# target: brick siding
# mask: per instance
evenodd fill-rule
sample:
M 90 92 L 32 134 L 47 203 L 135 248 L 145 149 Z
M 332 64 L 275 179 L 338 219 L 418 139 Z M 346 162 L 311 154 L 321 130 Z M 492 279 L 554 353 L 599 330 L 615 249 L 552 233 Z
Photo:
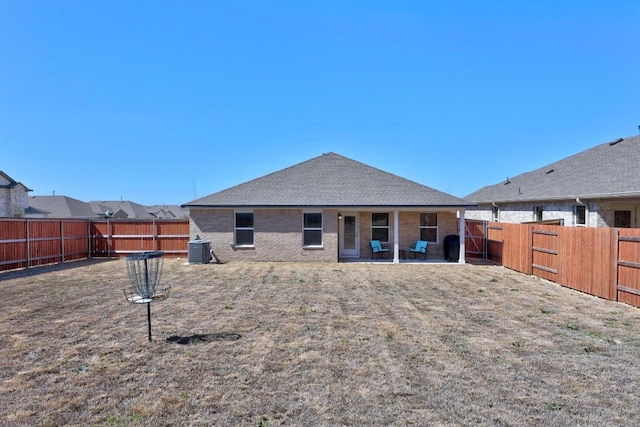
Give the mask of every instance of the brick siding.
M 289 261 L 334 262 L 338 261 L 339 246 L 338 235 L 338 209 L 323 209 L 323 244 L 321 248 L 304 248 L 302 244 L 302 209 L 254 209 L 254 246 L 249 248 L 234 247 L 235 210 L 231 209 L 213 209 L 191 208 L 190 213 L 190 234 L 192 239 L 197 234 L 202 240 L 209 240 L 211 248 L 221 261 Z M 458 220 L 455 212 L 438 212 L 438 242 L 429 244 L 427 248 L 427 257 L 431 259 L 443 259 L 443 245 L 444 237 L 450 234 L 458 234 Z M 409 249 L 420 236 L 420 212 L 399 212 L 399 248 L 407 254 Z M 360 259 L 371 259 L 371 212 L 359 212 Z M 393 251 L 393 212 L 389 212 L 389 234 L 390 246 Z

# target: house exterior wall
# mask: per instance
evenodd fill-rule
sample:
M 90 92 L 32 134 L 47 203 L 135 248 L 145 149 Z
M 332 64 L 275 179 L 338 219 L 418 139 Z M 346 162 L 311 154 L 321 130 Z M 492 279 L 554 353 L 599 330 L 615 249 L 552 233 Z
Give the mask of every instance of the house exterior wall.
M 234 247 L 235 209 L 190 208 L 190 235 L 192 239 L 197 235 L 200 239 L 210 241 L 210 247 L 220 261 L 272 261 L 337 262 L 339 254 L 339 230 L 338 209 L 323 209 L 323 244 L 321 248 L 305 248 L 302 244 L 303 233 L 302 226 L 304 209 L 254 209 L 254 247 Z M 438 212 L 438 241 L 427 245 L 427 259 L 444 259 L 443 243 L 445 236 L 458 233 L 458 220 L 456 212 Z M 420 238 L 420 212 L 399 212 L 399 249 L 404 250 L 407 257 L 409 248 Z M 371 211 L 359 211 L 359 219 L 360 259 L 371 259 Z M 394 211 L 389 213 L 389 245 L 391 249 L 390 257 L 393 257 L 393 237 Z
M 581 205 L 586 207 L 586 223 L 582 225 L 576 224 L 575 210 L 578 203 L 575 199 L 561 201 L 516 203 L 498 204 L 499 210 L 498 222 L 513 223 L 522 223 L 534 221 L 534 207 L 539 206 L 543 207 L 542 221 L 562 219 L 565 226 L 614 227 L 614 212 L 625 207 L 611 201 L 595 200 L 581 200 Z M 466 210 L 466 218 L 474 220 L 494 221 L 492 209 L 492 205 L 481 204 L 475 209 Z M 640 206 L 640 200 L 637 200 L 638 206 Z M 638 222 L 640 226 L 640 217 Z
M 444 259 L 444 250 L 443 243 L 446 236 L 452 234 L 458 234 L 458 220 L 456 212 L 438 211 L 438 234 L 436 243 L 430 242 L 427 246 L 427 258 L 434 259 Z M 404 250 L 406 256 L 408 256 L 410 247 L 414 245 L 416 241 L 420 239 L 420 212 L 415 211 L 411 212 L 400 211 L 398 214 L 399 231 L 398 242 L 399 250 Z M 372 257 L 370 242 L 372 233 L 371 228 L 371 223 L 372 211 L 360 212 L 359 220 L 360 222 L 360 258 L 368 259 Z M 392 210 L 389 214 L 389 239 L 390 257 L 393 257 L 394 239 L 393 231 L 394 217 L 394 213 Z M 435 212 L 426 210 L 423 212 Z
M 6 188 L 0 188 L 0 217 L 7 217 L 11 216 L 10 214 L 11 196 L 10 189 Z
M 334 209 L 327 209 L 321 210 L 323 214 L 323 242 L 322 247 L 306 248 L 302 246 L 303 232 L 302 228 L 303 220 L 303 209 L 254 209 L 254 245 L 250 247 L 234 247 L 235 219 L 235 209 L 208 209 L 190 208 L 190 232 L 192 239 L 196 234 L 203 240 L 209 240 L 211 249 L 221 261 L 289 261 L 334 262 L 338 261 L 338 212 Z
M 6 188 L 0 188 L 0 217 L 24 217 L 25 212 L 28 207 L 28 191 L 23 185 L 19 184 L 12 187 Z
M 640 199 L 609 199 L 600 201 L 600 211 L 597 219 L 599 226 L 606 226 L 615 227 L 615 211 L 629 211 L 631 214 L 631 228 L 640 228 Z

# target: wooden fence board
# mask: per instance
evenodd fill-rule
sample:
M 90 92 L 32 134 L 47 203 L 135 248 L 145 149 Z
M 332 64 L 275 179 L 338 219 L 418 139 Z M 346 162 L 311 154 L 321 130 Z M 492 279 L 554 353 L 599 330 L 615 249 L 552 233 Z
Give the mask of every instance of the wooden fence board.
M 575 290 L 611 300 L 615 300 L 640 307 L 640 229 L 631 229 L 570 227 L 536 224 L 513 224 L 488 222 L 486 226 L 486 257 L 508 268 L 527 274 L 534 274 Z
M 635 306 L 640 308 L 640 268 L 637 267 L 640 262 L 640 230 L 636 229 L 619 229 L 618 248 L 619 253 L 618 257 L 617 268 L 618 279 L 617 284 L 617 296 L 618 300 Z
M 531 275 L 530 231 L 527 225 L 503 223 L 489 223 L 489 231 L 490 253 L 496 262 L 501 262 L 505 267 Z
M 99 221 L 64 219 L 0 219 L 0 270 L 6 270 L 94 257 L 123 256 L 132 252 L 163 250 L 167 256 L 186 256 L 188 252 L 189 224 L 187 220 L 124 221 L 116 220 L 103 220 Z
M 531 234 L 531 270 L 533 274 L 551 281 L 558 282 L 559 260 L 558 235 L 559 233 L 558 226 L 532 225 L 528 227 Z
M 611 249 L 611 240 L 615 234 L 613 229 L 607 228 L 563 227 L 559 231 L 559 264 L 561 268 L 558 275 L 558 282 L 564 286 L 593 295 L 609 299 L 615 299 L 615 295 L 612 291 L 613 283 L 610 265 L 613 261 Z

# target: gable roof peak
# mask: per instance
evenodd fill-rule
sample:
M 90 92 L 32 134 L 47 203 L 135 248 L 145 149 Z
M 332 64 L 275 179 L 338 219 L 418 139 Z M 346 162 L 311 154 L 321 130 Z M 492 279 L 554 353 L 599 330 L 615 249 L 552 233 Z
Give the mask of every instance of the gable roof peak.
M 182 206 L 189 207 L 353 207 L 379 207 L 392 206 L 396 207 L 437 206 L 465 207 L 474 205 L 466 201 L 415 182 L 351 159 L 333 152 L 329 152 L 297 164 L 187 203 Z

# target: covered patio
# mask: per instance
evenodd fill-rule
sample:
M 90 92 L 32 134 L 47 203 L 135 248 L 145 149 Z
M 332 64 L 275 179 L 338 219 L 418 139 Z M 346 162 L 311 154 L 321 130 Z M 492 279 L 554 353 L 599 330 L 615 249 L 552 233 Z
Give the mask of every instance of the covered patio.
M 440 207 L 426 206 L 421 208 L 397 208 L 392 210 L 378 209 L 346 210 L 342 209 L 338 210 L 339 236 L 338 261 L 343 262 L 382 262 L 403 263 L 450 262 L 446 260 L 444 241 L 447 236 L 458 236 L 459 253 L 456 262 L 465 264 L 464 248 L 465 222 L 465 212 L 462 208 L 454 210 Z M 415 253 L 410 250 L 418 240 L 426 241 L 426 253 Z M 374 252 L 371 241 L 379 241 L 384 248 L 383 252 Z

